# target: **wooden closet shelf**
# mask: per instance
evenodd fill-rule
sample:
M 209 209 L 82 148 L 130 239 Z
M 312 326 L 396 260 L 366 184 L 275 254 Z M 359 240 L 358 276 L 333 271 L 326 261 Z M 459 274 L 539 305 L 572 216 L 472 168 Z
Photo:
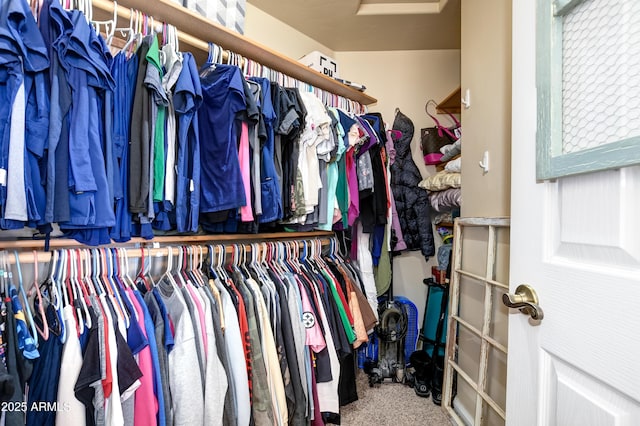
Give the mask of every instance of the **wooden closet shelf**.
M 131 9 L 142 12 L 158 21 L 174 25 L 179 30 L 178 35 L 181 45 L 181 50 L 191 51 L 202 64 L 208 55 L 208 42 L 212 42 L 226 49 L 253 60 L 267 67 L 326 91 L 358 102 L 363 105 L 370 105 L 376 103 L 376 99 L 364 93 L 336 81 L 272 49 L 213 22 L 194 12 L 168 0 L 120 0 L 117 4 L 117 14 L 128 23 L 131 15 Z M 109 0 L 93 0 L 94 19 L 99 20 L 112 19 L 115 3 Z
M 335 233 L 328 231 L 312 231 L 310 232 L 288 232 L 253 234 L 218 234 L 196 235 L 162 236 L 157 236 L 150 240 L 139 238 L 133 238 L 129 241 L 124 243 L 115 243 L 100 247 L 119 247 L 154 246 L 154 244 L 163 245 L 189 245 L 231 243 L 240 243 L 263 242 L 278 240 L 297 240 L 321 238 L 327 238 L 332 237 Z M 44 240 L 40 239 L 33 239 L 17 240 L 0 240 L 0 250 L 43 250 L 44 246 Z M 91 248 L 72 239 L 56 238 L 51 238 L 50 243 L 50 249 L 79 248 Z
M 461 113 L 461 87 L 459 87 L 455 90 L 437 105 L 436 109 L 437 113 L 441 114 L 448 113 L 457 114 Z

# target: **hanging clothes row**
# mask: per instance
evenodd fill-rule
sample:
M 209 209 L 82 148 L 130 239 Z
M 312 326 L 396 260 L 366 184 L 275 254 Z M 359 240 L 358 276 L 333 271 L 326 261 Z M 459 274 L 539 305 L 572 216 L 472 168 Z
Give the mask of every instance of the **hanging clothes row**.
M 365 114 L 368 108 L 355 101 L 335 94 L 319 88 L 307 83 L 291 77 L 281 72 L 274 70 L 259 63 L 229 50 L 225 50 L 213 43 L 209 43 L 210 54 L 208 62 L 221 63 L 238 66 L 245 77 L 259 77 L 266 78 L 284 87 L 297 88 L 301 91 L 306 92 L 312 92 L 327 106 L 341 109 L 352 114 Z
M 45 279 L 38 280 L 37 252 L 34 256 L 35 280 L 28 284 L 10 274 L 0 274 L 0 287 L 3 297 L 3 351 L 0 355 L 0 380 L 12 385 L 0 387 L 0 397 L 26 409 L 6 414 L 5 424 L 51 425 L 55 424 L 236 425 L 263 424 L 289 425 L 339 423 L 340 406 L 357 399 L 353 350 L 368 339 L 367 333 L 376 323 L 375 311 L 368 303 L 358 267 L 340 255 L 333 239 L 324 251 L 319 240 L 252 244 L 249 251 L 245 245 L 168 247 L 162 272 L 153 273 L 149 255 L 142 258 L 137 273 L 131 277 L 126 249 L 54 250 Z M 9 272 L 6 252 L 0 252 L 0 267 Z M 58 409 L 33 410 L 43 402 Z M 17 272 L 21 270 L 17 253 L 13 254 Z
M 216 63 L 213 46 L 208 64 L 198 67 L 192 54 L 180 52 L 170 29 L 156 35 L 153 23 L 136 24 L 138 33 L 129 39 L 127 48 L 112 56 L 107 43 L 79 10 L 65 10 L 57 0 L 44 0 L 36 22 L 25 0 L 9 0 L 2 13 L 12 10 L 12 17 L 1 16 L 8 37 L 2 37 L 5 78 L 0 94 L 6 101 L 1 111 L 0 130 L 4 136 L 0 145 L 0 229 L 35 227 L 48 236 L 54 224 L 66 235 L 88 246 L 127 241 L 134 236 L 148 238 L 165 233 L 232 232 L 251 233 L 276 230 L 347 229 L 360 218 L 366 233 L 389 222 L 390 191 L 386 174 L 386 132 L 380 114 L 355 115 L 350 111 L 327 106 L 307 87 L 286 87 L 263 76 L 245 75 L 237 65 Z M 261 71 L 256 65 L 244 60 L 247 70 Z M 238 61 L 237 55 L 230 55 L 226 62 Z

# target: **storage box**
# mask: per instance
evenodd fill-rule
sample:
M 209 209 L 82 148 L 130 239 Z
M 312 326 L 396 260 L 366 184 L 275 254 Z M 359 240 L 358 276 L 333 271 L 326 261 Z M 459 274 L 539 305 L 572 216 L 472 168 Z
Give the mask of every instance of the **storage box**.
M 246 10 L 246 0 L 172 0 L 175 2 L 181 4 L 185 7 L 192 10 L 201 15 L 214 22 L 244 35 L 244 30 Z
M 313 51 L 301 58 L 299 62 L 329 77 L 335 78 L 339 76 L 338 67 L 337 62 L 333 59 L 325 55 L 318 51 Z

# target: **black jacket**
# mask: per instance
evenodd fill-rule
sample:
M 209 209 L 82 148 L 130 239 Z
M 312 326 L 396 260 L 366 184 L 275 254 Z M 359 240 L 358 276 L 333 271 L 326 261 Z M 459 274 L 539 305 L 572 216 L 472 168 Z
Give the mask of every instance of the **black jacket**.
M 427 258 L 435 254 L 433 231 L 430 216 L 430 205 L 427 191 L 418 187 L 418 183 L 423 179 L 411 155 L 411 143 L 414 133 L 414 123 L 398 109 L 393 124 L 393 129 L 400 131 L 402 135 L 395 141 L 396 158 L 391 168 L 391 184 L 396 204 L 396 207 L 403 236 L 409 250 L 421 250 L 422 254 Z

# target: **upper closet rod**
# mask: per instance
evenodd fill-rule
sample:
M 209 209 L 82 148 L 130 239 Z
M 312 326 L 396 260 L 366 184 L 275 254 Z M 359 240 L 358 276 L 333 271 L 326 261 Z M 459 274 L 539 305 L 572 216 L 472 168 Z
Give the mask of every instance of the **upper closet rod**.
M 168 0 L 119 0 L 117 7 L 117 15 L 129 21 L 131 9 L 138 10 L 158 20 L 172 25 L 181 30 L 178 35 L 180 39 L 181 46 L 189 46 L 198 51 L 200 60 L 208 51 L 208 42 L 212 42 L 226 49 L 230 50 L 270 68 L 313 86 L 358 102 L 364 105 L 370 105 L 378 102 L 375 98 L 340 83 L 296 61 L 250 39 L 212 22 L 194 12 Z M 101 19 L 113 15 L 114 4 L 111 0 L 93 0 L 94 18 Z

